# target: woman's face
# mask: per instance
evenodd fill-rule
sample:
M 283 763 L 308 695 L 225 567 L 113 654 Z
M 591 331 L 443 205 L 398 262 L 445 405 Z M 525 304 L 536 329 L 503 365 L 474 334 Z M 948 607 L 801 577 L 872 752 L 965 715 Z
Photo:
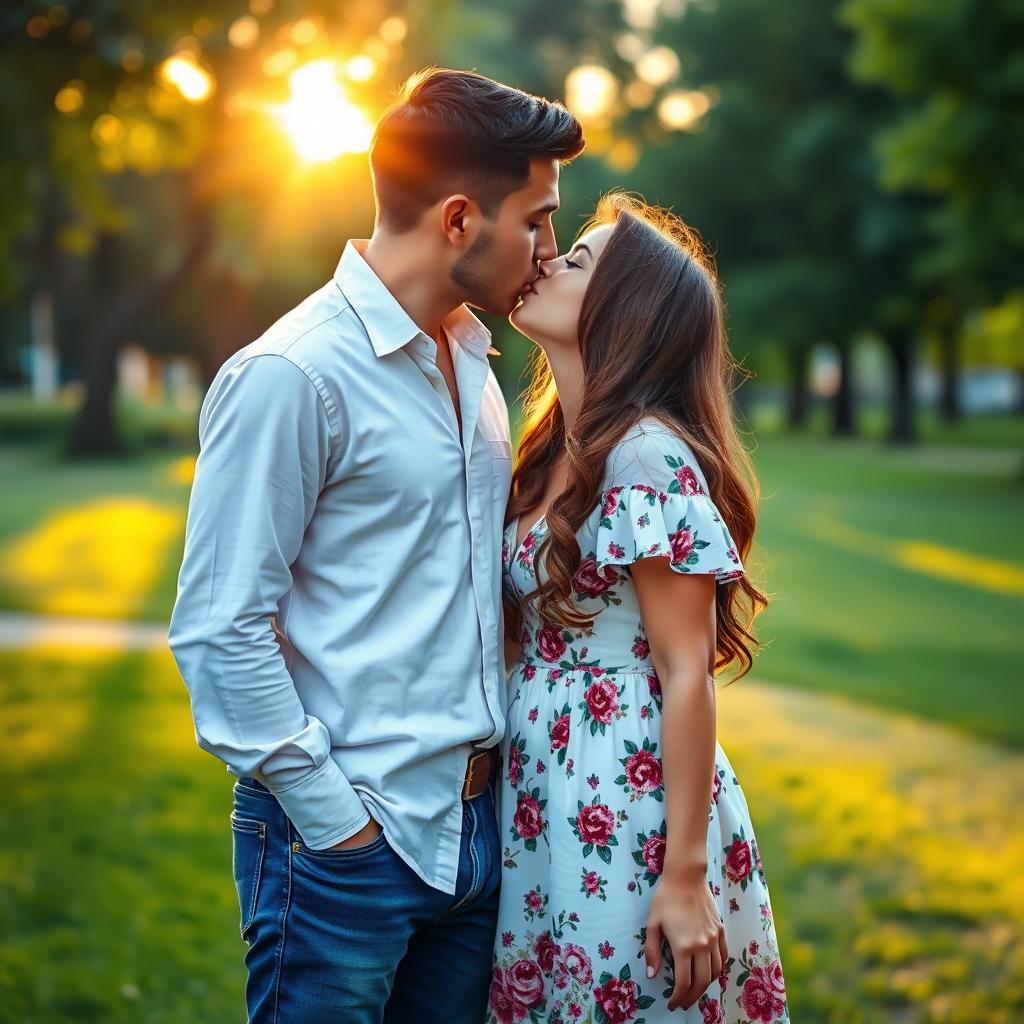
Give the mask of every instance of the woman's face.
M 542 347 L 563 346 L 578 350 L 578 326 L 585 292 L 597 263 L 614 228 L 614 224 L 602 224 L 590 230 L 576 242 L 568 254 L 540 263 L 538 276 L 524 292 L 520 304 L 510 313 L 510 322 L 521 333 Z

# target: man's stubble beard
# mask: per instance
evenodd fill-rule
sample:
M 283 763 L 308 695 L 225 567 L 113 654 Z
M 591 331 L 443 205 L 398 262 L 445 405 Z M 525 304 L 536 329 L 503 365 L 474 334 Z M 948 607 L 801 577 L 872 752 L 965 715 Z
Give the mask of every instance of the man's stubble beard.
M 486 230 L 477 238 L 466 252 L 452 267 L 451 277 L 464 293 L 468 303 L 489 312 L 500 314 L 509 312 L 496 307 L 505 303 L 498 293 L 497 283 L 493 279 L 490 264 L 490 256 L 494 246 L 494 234 Z

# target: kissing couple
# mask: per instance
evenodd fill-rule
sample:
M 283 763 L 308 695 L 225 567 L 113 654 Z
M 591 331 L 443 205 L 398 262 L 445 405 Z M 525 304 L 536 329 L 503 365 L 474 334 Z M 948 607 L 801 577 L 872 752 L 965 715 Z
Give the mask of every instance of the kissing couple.
M 785 990 L 765 876 L 744 794 L 715 734 L 715 673 L 748 670 L 757 647 L 750 624 L 766 599 L 743 570 L 756 525 L 756 484 L 731 415 L 728 387 L 732 370 L 715 267 L 695 232 L 677 217 L 616 192 L 603 198 L 573 246 L 560 256 L 553 227 L 561 171 L 585 146 L 580 124 L 564 107 L 472 73 L 435 69 L 413 77 L 377 125 L 371 156 L 377 215 L 371 239 L 348 241 L 332 279 L 221 367 L 202 404 L 198 458 L 169 642 L 190 694 L 197 741 L 235 776 L 230 822 L 250 1024 L 502 1024 L 788 1022 Z M 491 336 L 467 306 L 506 315 L 538 355 L 515 459 L 505 400 L 490 366 Z

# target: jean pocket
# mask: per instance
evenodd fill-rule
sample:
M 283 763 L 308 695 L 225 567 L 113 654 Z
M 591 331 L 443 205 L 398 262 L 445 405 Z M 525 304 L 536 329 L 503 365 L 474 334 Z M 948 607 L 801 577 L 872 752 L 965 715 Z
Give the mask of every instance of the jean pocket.
M 321 850 L 312 850 L 299 838 L 297 851 L 312 858 L 325 860 L 338 861 L 356 859 L 364 855 L 374 853 L 388 845 L 385 835 L 382 830 L 371 842 L 356 847 L 341 849 L 330 848 Z
M 240 910 L 240 935 L 244 941 L 255 917 L 266 844 L 267 822 L 242 816 L 233 811 L 230 816 L 233 845 L 232 866 Z

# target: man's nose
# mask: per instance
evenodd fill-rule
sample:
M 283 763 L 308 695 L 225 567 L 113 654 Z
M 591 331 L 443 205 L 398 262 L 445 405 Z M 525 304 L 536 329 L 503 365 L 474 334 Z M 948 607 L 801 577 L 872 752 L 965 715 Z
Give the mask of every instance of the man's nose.
M 558 251 L 553 225 L 549 224 L 545 230 L 538 232 L 537 241 L 535 247 L 534 258 L 535 262 L 550 261 L 557 257 Z

